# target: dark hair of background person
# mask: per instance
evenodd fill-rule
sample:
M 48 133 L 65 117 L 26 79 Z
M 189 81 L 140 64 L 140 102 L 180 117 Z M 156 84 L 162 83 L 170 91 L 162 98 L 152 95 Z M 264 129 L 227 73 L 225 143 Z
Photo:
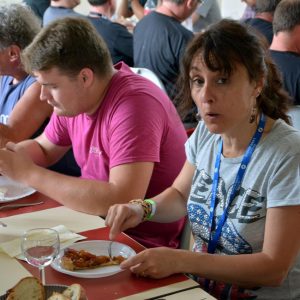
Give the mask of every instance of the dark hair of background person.
M 267 12 L 274 13 L 275 10 L 277 6 L 281 1 L 282 0 L 256 0 L 256 13 L 260 13 Z
M 61 73 L 71 76 L 75 76 L 84 68 L 90 68 L 97 76 L 104 76 L 111 72 L 112 66 L 112 62 L 109 51 L 106 44 L 97 32 L 93 25 L 88 21 L 81 18 L 76 18 L 66 17 L 68 18 L 59 19 L 51 23 L 41 30 L 30 45 L 24 51 L 22 57 L 22 61 L 26 70 L 30 73 L 34 71 L 43 71 L 48 70 L 54 67 L 58 68 Z
M 273 31 L 275 35 L 279 32 L 284 31 L 288 31 L 286 32 L 293 30 L 295 26 L 300 25 L 300 1 L 298 0 L 282 0 L 278 5 L 275 11 L 273 21 Z
M 88 3 L 91 5 L 96 6 L 100 6 L 108 2 L 108 0 L 88 0 Z
M 289 117 L 286 113 L 290 103 L 290 98 L 287 93 L 283 88 L 281 77 L 270 57 L 267 49 L 265 45 L 251 28 L 232 20 L 224 19 L 219 22 L 209 27 L 206 31 L 195 36 L 187 47 L 182 60 L 180 75 L 178 81 L 179 92 L 177 100 L 179 104 L 178 110 L 183 116 L 192 106 L 193 100 L 191 96 L 190 81 L 190 68 L 192 62 L 196 55 L 201 55 L 208 69 L 214 72 L 219 72 L 228 76 L 234 71 L 236 64 L 241 64 L 246 68 L 250 81 L 257 81 L 263 76 L 265 79 L 264 85 L 260 95 L 257 99 L 257 104 L 258 110 L 275 120 L 280 118 L 290 125 Z

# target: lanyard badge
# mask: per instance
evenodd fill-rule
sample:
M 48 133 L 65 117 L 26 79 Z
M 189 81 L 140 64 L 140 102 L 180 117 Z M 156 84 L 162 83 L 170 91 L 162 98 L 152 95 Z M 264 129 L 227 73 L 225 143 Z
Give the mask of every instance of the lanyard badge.
M 216 201 L 216 197 L 219 179 L 219 174 L 223 144 L 222 139 L 219 143 L 219 146 L 216 158 L 215 165 L 212 190 L 209 221 L 210 227 L 210 232 L 208 246 L 208 253 L 214 253 L 216 249 L 218 242 L 222 232 L 222 229 L 226 221 L 231 204 L 233 200 L 236 196 L 241 186 L 242 181 L 246 170 L 249 163 L 252 155 L 256 147 L 260 140 L 264 130 L 266 119 L 264 114 L 262 112 L 258 126 L 254 135 L 244 155 L 237 174 L 232 188 L 229 197 L 227 206 L 225 206 L 224 211 L 222 215 L 219 220 L 218 224 L 214 224 L 214 217 L 217 205 Z M 213 233 L 214 228 L 215 232 Z

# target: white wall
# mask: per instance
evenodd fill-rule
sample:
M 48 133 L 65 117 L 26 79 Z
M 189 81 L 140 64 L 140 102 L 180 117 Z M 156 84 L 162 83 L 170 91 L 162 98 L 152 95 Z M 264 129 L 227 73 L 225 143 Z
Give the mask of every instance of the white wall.
M 224 18 L 240 19 L 240 18 L 242 15 L 246 6 L 246 4 L 240 0 L 219 0 L 222 16 Z
M 89 11 L 89 4 L 87 0 L 81 0 L 80 4 L 79 5 L 75 7 L 75 11 L 76 11 L 82 14 L 87 15 Z

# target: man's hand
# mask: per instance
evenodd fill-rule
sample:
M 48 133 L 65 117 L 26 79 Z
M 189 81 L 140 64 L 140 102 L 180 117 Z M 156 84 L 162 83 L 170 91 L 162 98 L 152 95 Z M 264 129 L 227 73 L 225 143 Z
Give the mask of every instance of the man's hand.
M 16 144 L 11 142 L 7 142 L 6 147 L 0 150 L 0 173 L 5 176 L 17 181 L 23 182 L 24 178 L 26 178 L 28 173 L 35 165 L 24 149 Z

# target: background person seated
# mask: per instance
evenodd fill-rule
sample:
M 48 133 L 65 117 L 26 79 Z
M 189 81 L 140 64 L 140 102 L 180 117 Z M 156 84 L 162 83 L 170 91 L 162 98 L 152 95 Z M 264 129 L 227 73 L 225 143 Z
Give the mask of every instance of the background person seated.
M 293 104 L 300 105 L 300 28 L 300 0 L 282 0 L 278 5 L 275 11 L 273 22 L 274 37 L 270 49 L 271 56 L 278 67 L 282 75 L 285 88 L 289 93 L 292 98 Z
M 252 18 L 247 19 L 243 22 L 250 25 L 260 32 L 267 39 L 269 46 L 272 42 L 273 36 L 273 24 L 272 26 L 273 17 L 276 7 L 281 0 L 256 0 L 256 13 L 254 17 Z
M 193 38 L 193 33 L 180 24 L 181 22 L 188 18 L 197 7 L 198 0 L 163 0 L 160 6 L 157 7 L 156 10 L 147 15 L 138 22 L 135 28 L 133 37 L 134 43 L 134 66 L 152 70 L 159 78 L 165 86 L 167 93 L 171 100 L 175 102 L 175 98 L 178 93 L 176 89 L 176 82 L 179 72 L 181 58 L 187 44 Z
M 50 5 L 46 10 L 44 13 L 43 18 L 43 26 L 45 26 L 49 23 L 59 18 L 70 17 L 82 17 L 84 16 L 74 11 L 75 7 L 80 4 L 80 0 L 51 0 Z
M 43 29 L 30 46 L 26 48 L 23 56 L 26 68 L 34 74 L 42 87 L 41 99 L 51 104 L 55 110 L 43 134 L 34 140 L 29 140 L 16 144 L 7 144 L 7 150 L 0 150 L 0 173 L 30 186 L 47 196 L 72 209 L 95 215 L 105 216 L 111 204 L 126 202 L 133 198 L 150 197 L 161 191 L 171 184 L 178 174 L 185 160 L 184 147 L 186 133 L 174 106 L 163 91 L 153 83 L 139 75 L 133 73 L 127 65 L 120 63 L 113 67 L 110 54 L 105 43 L 91 24 L 82 18 L 64 18 L 53 22 Z M 168 224 L 146 222 L 139 227 L 128 231 L 129 235 L 148 247 L 153 247 L 162 245 L 175 248 L 179 246 L 179 239 L 184 223 L 184 219 Z M 42 167 L 57 161 L 71 146 L 82 173 L 81 178 L 75 178 L 50 171 Z
M 123 25 L 113 22 L 110 19 L 113 15 L 115 11 L 116 0 L 88 0 L 90 7 L 90 11 L 88 17 L 89 21 L 93 24 L 98 32 L 106 43 L 109 49 L 112 59 L 113 63 L 115 64 L 121 61 L 125 62 L 128 66 L 133 66 L 133 37 Z
M 52 112 L 52 108 L 48 103 L 40 101 L 40 87 L 35 78 L 27 73 L 24 69 L 21 62 L 21 54 L 24 48 L 29 45 L 40 30 L 40 22 L 30 9 L 24 5 L 20 4 L 5 4 L 0 6 L 0 102 L 0 148 L 4 147 L 7 141 L 11 141 L 18 142 L 31 137 L 40 130 L 42 130 L 44 124 L 50 116 Z
M 18 4 L 6 4 L 0 6 L 0 107 L 0 147 L 4 147 L 7 141 L 12 141 L 17 142 L 40 135 L 48 122 L 53 110 L 48 103 L 40 101 L 41 88 L 35 77 L 31 76 L 25 71 L 21 62 L 21 55 L 24 48 L 29 45 L 33 39 L 40 30 L 40 22 L 30 9 L 24 5 Z M 75 161 L 72 150 L 69 150 L 67 154 L 58 162 L 48 168 L 62 173 L 75 176 L 80 176 L 80 171 Z

